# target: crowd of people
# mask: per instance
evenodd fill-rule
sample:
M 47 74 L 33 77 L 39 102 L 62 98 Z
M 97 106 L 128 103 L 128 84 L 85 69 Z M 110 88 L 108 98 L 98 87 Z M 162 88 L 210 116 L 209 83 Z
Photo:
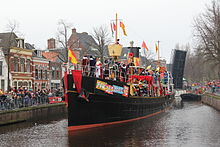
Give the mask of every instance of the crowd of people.
M 213 81 L 202 83 L 193 83 L 189 85 L 186 86 L 187 90 L 190 90 L 196 93 L 197 94 L 203 94 L 205 92 L 213 93 L 218 94 L 220 95 L 220 80 L 213 80 Z
M 104 59 L 103 64 L 100 59 L 101 58 L 96 58 L 92 56 L 88 57 L 89 56 L 84 56 L 81 63 L 82 63 L 82 67 L 83 75 L 86 76 L 90 76 L 99 78 L 103 79 L 119 81 L 133 84 L 134 93 L 132 93 L 133 95 L 140 96 L 164 95 L 167 91 L 169 89 L 168 86 L 171 83 L 168 83 L 170 78 L 172 78 L 171 74 L 167 71 L 165 67 L 161 67 L 156 69 L 151 68 L 151 66 L 146 67 L 142 67 L 136 66 L 132 59 L 131 62 L 127 63 L 116 61 L 115 60 L 111 58 L 107 59 Z M 150 81 L 137 78 L 132 78 L 133 75 L 142 76 L 147 76 L 152 77 L 153 80 Z
M 0 110 L 9 110 L 19 108 L 26 107 L 34 105 L 37 105 L 49 103 L 49 97 L 53 96 L 54 95 L 59 95 L 61 91 L 57 90 L 54 92 L 53 93 L 48 89 L 41 90 L 39 89 L 35 91 L 31 90 L 29 90 L 26 88 L 19 87 L 18 90 L 16 87 L 8 91 L 10 92 L 4 93 L 0 88 Z

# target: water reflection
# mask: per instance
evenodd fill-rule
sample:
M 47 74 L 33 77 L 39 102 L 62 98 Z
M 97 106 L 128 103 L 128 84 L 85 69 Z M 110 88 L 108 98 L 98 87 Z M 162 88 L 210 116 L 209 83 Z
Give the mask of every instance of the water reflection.
M 68 146 L 68 134 L 66 130 L 67 124 L 66 116 L 65 115 L 63 116 L 51 116 L 44 120 L 37 120 L 39 121 L 34 120 L 22 123 L 14 124 L 15 125 L 4 126 L 0 127 L 0 146 L 5 147 L 10 147 L 14 146 L 21 147 L 26 146 L 30 147 L 35 146 L 45 146 L 49 147 L 60 146 Z
M 175 146 L 173 147 L 180 146 L 219 146 L 220 142 L 220 129 L 219 125 L 220 117 L 220 113 L 209 106 L 203 105 L 199 102 L 179 102 L 175 107 L 175 109 L 148 119 L 142 120 L 121 125 L 110 126 L 108 127 L 76 132 L 69 134 L 69 144 L 75 146 L 139 146 Z
M 127 147 L 132 146 L 136 147 L 149 146 L 161 146 L 166 147 L 175 146 L 205 146 L 203 147 L 212 146 L 219 146 L 220 142 L 220 129 L 219 125 L 220 119 L 220 112 L 208 106 L 204 105 L 199 102 L 185 102 L 183 103 L 178 103 L 172 110 L 147 119 L 129 123 L 93 129 L 74 132 L 68 134 L 66 129 L 67 125 L 67 119 L 63 118 L 48 120 L 36 123 L 37 122 L 28 123 L 28 122 L 5 127 L 0 127 L 0 146 L 69 146 L 78 147 L 95 146 L 95 147 L 102 146 L 120 146 Z

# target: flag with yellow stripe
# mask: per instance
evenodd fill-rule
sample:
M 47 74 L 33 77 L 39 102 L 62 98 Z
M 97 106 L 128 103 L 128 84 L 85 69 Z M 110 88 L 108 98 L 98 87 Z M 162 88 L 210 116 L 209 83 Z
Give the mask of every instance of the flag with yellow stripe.
M 68 58 L 71 62 L 73 64 L 77 64 L 78 63 L 75 53 L 70 49 L 68 49 Z
M 157 44 L 155 44 L 156 53 L 157 51 L 158 53 L 159 48 Z

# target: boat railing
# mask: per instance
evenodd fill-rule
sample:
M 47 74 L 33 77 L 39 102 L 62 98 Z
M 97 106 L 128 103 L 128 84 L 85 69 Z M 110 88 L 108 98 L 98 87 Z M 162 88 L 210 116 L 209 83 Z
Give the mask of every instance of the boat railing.
M 172 80 L 169 76 L 170 80 L 162 78 L 159 72 L 147 72 L 145 68 L 134 66 L 124 67 L 110 66 L 110 67 L 105 65 L 101 66 L 93 66 L 85 65 L 79 66 L 79 65 L 74 69 L 80 70 L 82 71 L 82 75 L 85 76 L 95 77 L 107 80 L 111 80 L 125 82 L 129 85 L 130 85 L 135 89 L 140 89 L 140 87 L 147 89 L 149 95 L 154 95 L 156 96 L 161 95 L 165 95 L 173 92 Z M 149 77 L 147 78 L 152 80 L 146 80 L 148 79 L 144 77 Z M 163 91 L 162 93 L 159 91 Z

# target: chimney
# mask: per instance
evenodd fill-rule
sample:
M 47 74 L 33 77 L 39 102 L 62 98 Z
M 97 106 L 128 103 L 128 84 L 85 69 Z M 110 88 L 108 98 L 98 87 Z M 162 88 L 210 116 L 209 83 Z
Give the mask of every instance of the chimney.
M 55 39 L 53 38 L 49 39 L 48 40 L 48 49 L 55 49 L 56 48 L 55 43 Z
M 75 33 L 76 33 L 76 28 L 73 28 L 72 30 L 72 34 Z

